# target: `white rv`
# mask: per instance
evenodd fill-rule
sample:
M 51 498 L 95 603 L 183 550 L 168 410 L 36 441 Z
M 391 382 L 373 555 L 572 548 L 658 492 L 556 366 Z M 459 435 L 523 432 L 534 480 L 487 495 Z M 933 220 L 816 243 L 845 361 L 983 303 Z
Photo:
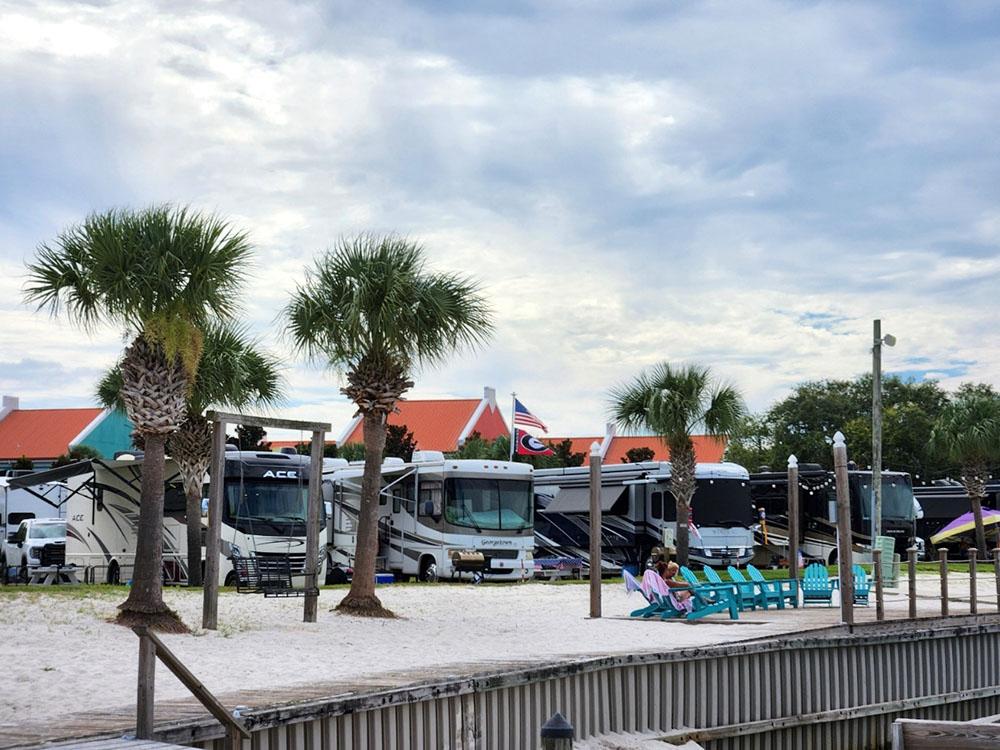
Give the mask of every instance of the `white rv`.
M 276 453 L 227 451 L 223 503 L 219 584 L 235 584 L 233 555 L 271 560 L 288 557 L 292 574 L 298 575 L 305 563 L 305 528 L 308 457 Z M 66 563 L 83 568 L 82 581 L 116 583 L 131 579 L 134 569 L 143 460 L 123 457 L 118 460 L 94 460 L 75 464 L 75 474 L 65 478 L 68 489 Z M 166 459 L 163 534 L 163 576 L 167 583 L 187 582 L 186 501 L 175 462 Z
M 378 516 L 379 568 L 406 579 L 414 575 L 422 580 L 460 577 L 487 578 L 495 580 L 522 580 L 533 576 L 533 515 L 532 466 L 504 461 L 446 459 L 441 452 L 415 451 L 412 462 L 389 458 L 384 462 Z M 328 530 L 328 565 L 353 566 L 363 465 L 329 458 L 324 465 L 324 494 L 333 505 Z

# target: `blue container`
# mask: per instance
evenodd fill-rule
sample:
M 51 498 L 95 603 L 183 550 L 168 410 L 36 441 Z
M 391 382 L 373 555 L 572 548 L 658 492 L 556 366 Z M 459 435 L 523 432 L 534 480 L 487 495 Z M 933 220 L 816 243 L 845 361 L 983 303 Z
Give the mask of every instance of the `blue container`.
M 393 573 L 376 573 L 375 578 L 375 584 L 393 584 L 395 579 Z

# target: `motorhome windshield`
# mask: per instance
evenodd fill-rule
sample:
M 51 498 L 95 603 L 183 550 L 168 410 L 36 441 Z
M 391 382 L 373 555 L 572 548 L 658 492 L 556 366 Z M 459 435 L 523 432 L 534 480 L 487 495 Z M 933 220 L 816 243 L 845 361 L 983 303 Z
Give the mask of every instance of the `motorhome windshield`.
M 226 481 L 225 489 L 224 521 L 245 533 L 301 536 L 306 533 L 306 519 L 308 507 L 308 486 L 303 482 L 290 482 L 252 480 Z
M 522 530 L 531 528 L 533 503 L 530 481 L 506 480 L 479 478 L 452 478 L 445 481 L 445 493 L 446 499 L 444 513 L 447 522 L 457 526 L 468 527 L 478 530 Z
M 911 521 L 914 516 L 914 497 L 909 475 L 889 475 L 882 477 L 882 519 Z M 871 518 L 872 487 L 871 475 L 861 477 L 860 486 L 860 504 L 863 518 L 867 519 Z
M 754 520 L 748 480 L 736 479 L 698 479 L 696 485 L 696 490 L 691 502 L 694 522 L 697 526 L 749 526 Z
M 52 523 L 50 524 L 33 524 L 30 528 L 28 536 L 34 539 L 58 539 L 66 536 L 66 523 Z

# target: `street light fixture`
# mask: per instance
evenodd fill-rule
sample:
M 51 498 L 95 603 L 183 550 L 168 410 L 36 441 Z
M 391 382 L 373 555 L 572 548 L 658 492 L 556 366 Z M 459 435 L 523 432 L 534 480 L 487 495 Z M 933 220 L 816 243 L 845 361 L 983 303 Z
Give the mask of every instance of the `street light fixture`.
M 872 489 L 871 540 L 873 549 L 877 538 L 881 534 L 882 526 L 881 521 L 882 499 L 881 475 L 882 461 L 882 447 L 881 356 L 882 345 L 893 347 L 898 340 L 891 334 L 881 335 L 881 320 L 875 319 L 873 327 L 873 373 L 872 456 Z

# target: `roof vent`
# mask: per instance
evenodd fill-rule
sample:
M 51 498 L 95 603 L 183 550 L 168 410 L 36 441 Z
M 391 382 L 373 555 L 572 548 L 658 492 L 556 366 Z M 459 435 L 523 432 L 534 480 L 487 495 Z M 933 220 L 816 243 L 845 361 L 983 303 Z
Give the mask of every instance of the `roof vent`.
M 336 469 L 341 468 L 346 468 L 349 464 L 348 460 L 343 458 L 323 458 L 322 466 L 324 470 Z
M 419 463 L 444 462 L 444 455 L 442 451 L 422 450 L 413 451 L 412 461 L 415 463 Z
M 388 465 L 402 465 L 405 463 L 402 458 L 396 457 L 385 457 L 383 461 L 383 466 Z

